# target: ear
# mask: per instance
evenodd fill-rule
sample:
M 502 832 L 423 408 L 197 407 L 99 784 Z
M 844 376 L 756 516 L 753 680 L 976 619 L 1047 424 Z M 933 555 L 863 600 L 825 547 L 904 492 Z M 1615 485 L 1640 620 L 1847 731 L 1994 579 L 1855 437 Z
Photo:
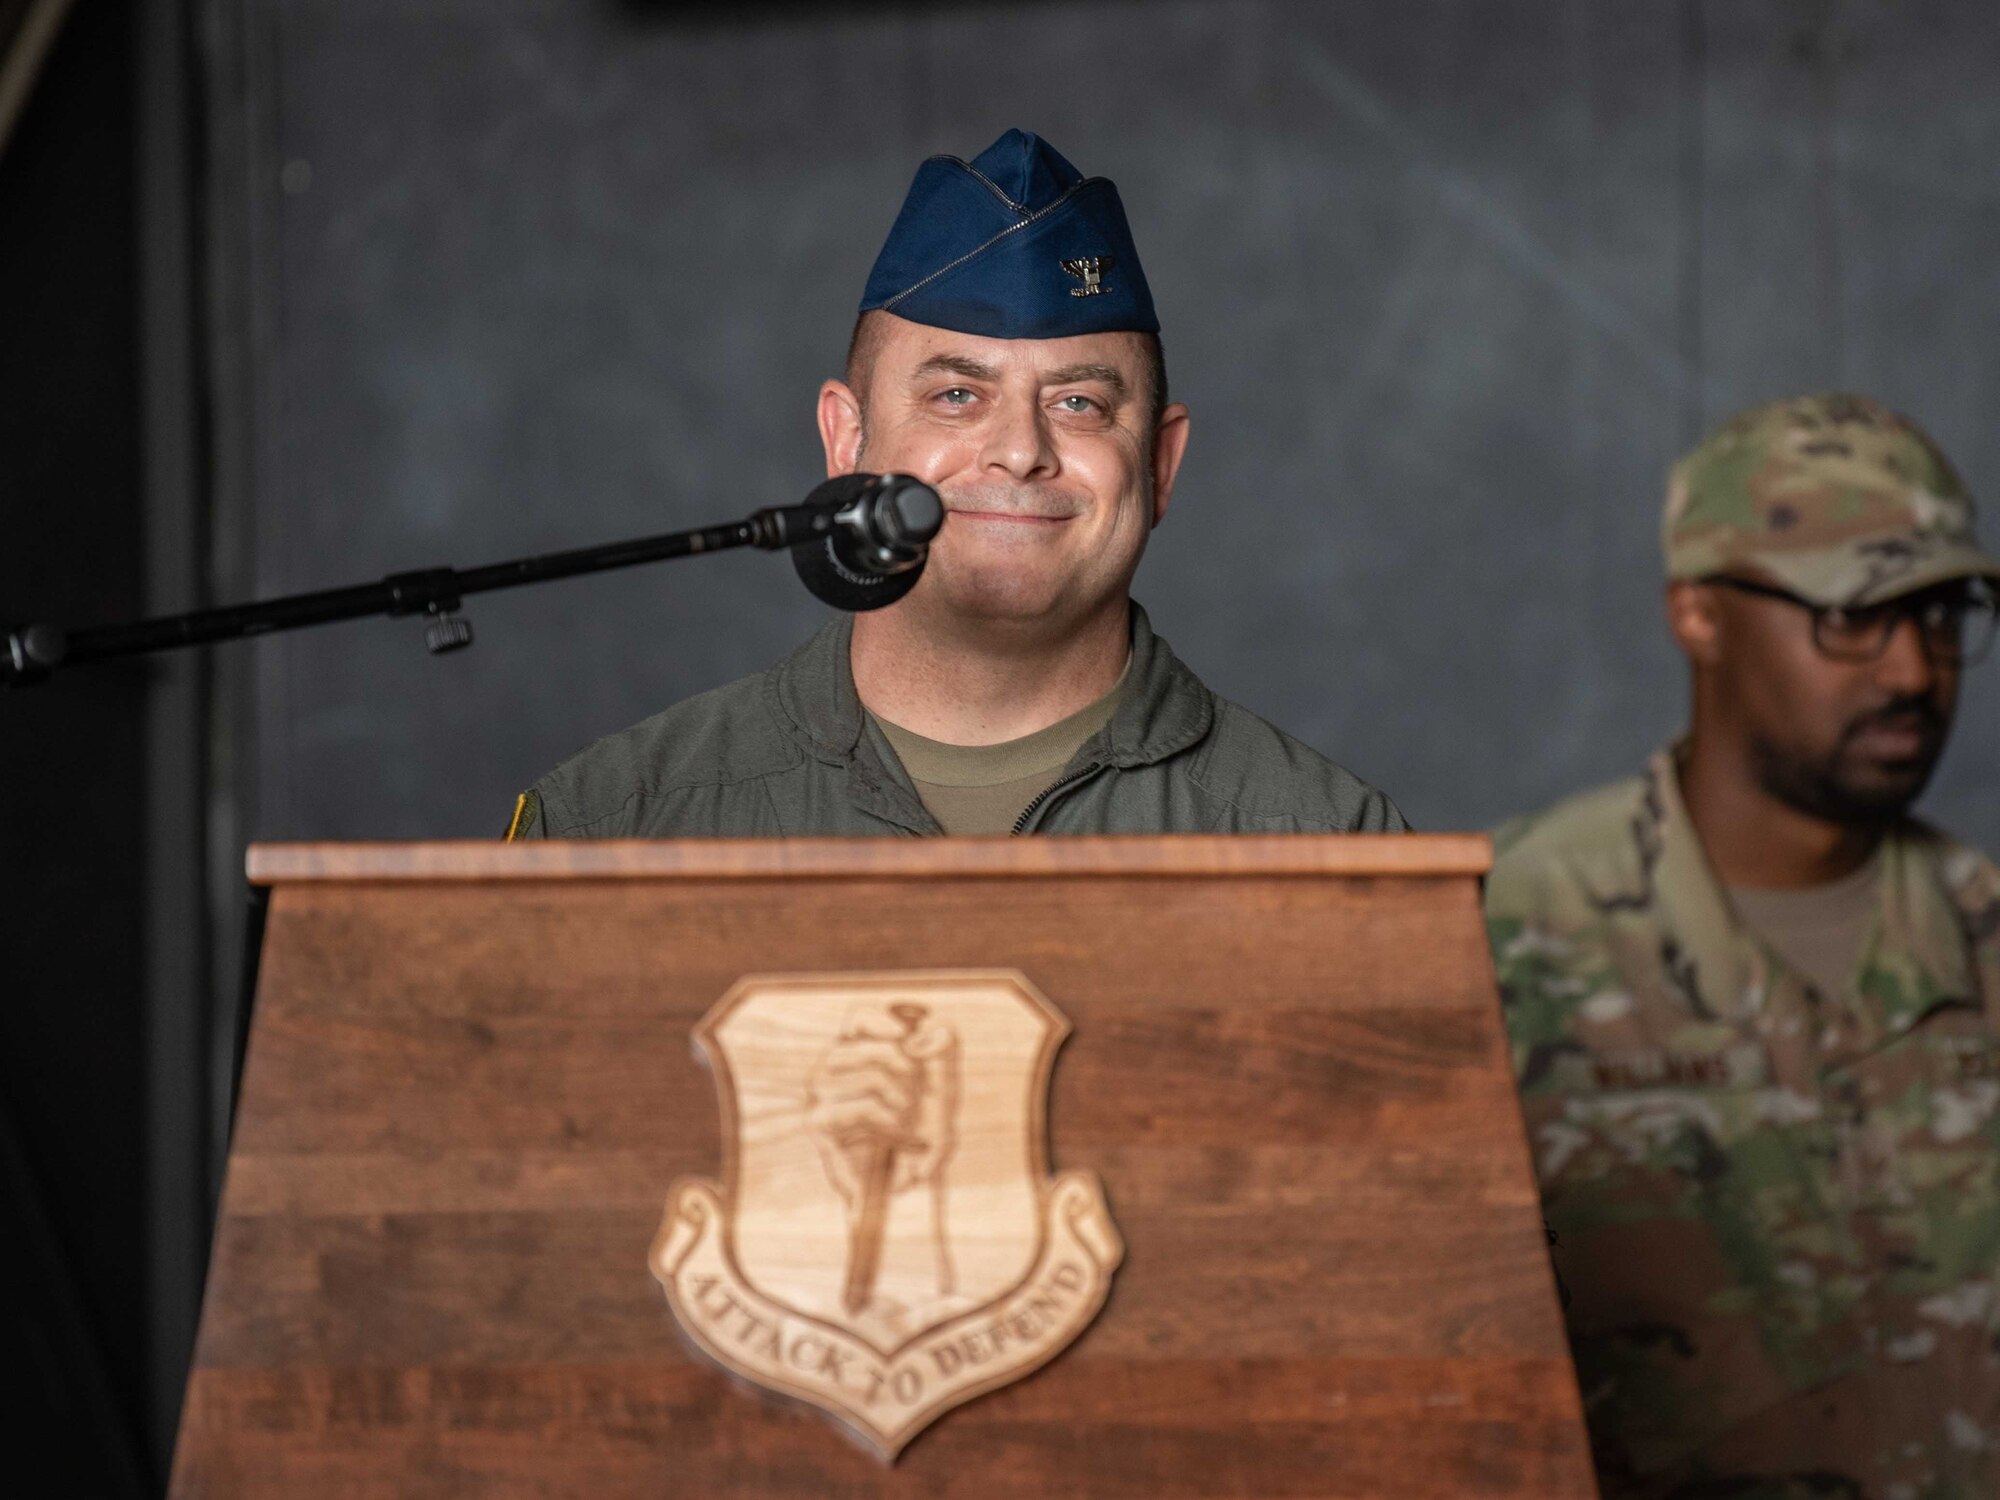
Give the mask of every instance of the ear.
M 1721 652 L 1723 628 L 1716 597 L 1716 590 L 1691 580 L 1675 580 L 1668 584 L 1665 597 L 1665 611 L 1669 629 L 1689 661 L 1697 667 L 1714 665 Z
M 827 477 L 831 478 L 856 472 L 862 443 L 862 424 L 860 404 L 854 393 L 844 381 L 829 378 L 820 388 L 817 410 L 817 422 L 825 454 Z
M 1154 482 L 1152 525 L 1157 526 L 1166 513 L 1190 434 L 1190 412 L 1184 404 L 1172 403 L 1163 410 L 1153 436 L 1153 466 Z

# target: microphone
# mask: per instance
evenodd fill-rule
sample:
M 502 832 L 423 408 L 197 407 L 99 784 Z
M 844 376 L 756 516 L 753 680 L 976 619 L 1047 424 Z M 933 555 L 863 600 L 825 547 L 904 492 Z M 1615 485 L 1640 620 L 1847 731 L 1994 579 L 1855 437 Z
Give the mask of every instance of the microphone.
M 802 504 L 758 510 L 746 520 L 460 570 L 448 567 L 393 574 L 379 581 L 70 632 L 46 624 L 0 625 L 0 690 L 45 680 L 57 667 L 174 648 L 188 647 L 377 614 L 427 616 L 426 644 L 434 654 L 470 644 L 470 626 L 456 615 L 464 595 L 744 546 L 791 550 L 798 575 L 816 597 L 839 610 L 864 611 L 894 603 L 916 586 L 931 543 L 944 524 L 945 510 L 936 491 L 911 476 L 856 474 L 833 478 L 815 488 Z
M 921 576 L 930 544 L 944 524 L 945 510 L 936 491 L 911 476 L 854 474 L 829 479 L 812 491 L 801 505 L 762 513 L 792 552 L 796 572 L 811 593 L 834 608 L 854 612 L 883 608 L 907 595 Z

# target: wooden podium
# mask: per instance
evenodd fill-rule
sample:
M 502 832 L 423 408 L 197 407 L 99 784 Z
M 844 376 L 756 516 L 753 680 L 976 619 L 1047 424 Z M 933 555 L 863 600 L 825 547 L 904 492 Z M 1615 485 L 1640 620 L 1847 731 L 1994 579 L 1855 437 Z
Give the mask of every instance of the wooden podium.
M 1489 861 L 1483 837 L 1291 837 L 257 846 L 249 877 L 272 890 L 254 1020 L 171 1492 L 177 1496 L 1054 1497 L 1584 1497 L 1596 1494 L 1483 939 L 1476 880 Z M 884 1218 L 929 1203 L 937 1313 L 930 1345 L 898 1345 L 912 1391 L 1045 1326 L 1027 1299 L 1003 1307 L 993 1288 L 1058 1243 L 1101 1284 L 1091 1307 L 1081 1271 L 1045 1286 L 1071 1340 L 905 1431 L 874 1439 L 815 1395 L 807 1375 L 865 1390 L 871 1356 L 827 1354 L 844 1337 L 891 1347 L 931 1304 L 868 1290 L 891 1276 Z M 841 1058 L 872 1048 L 929 1091 L 934 1120 L 893 1149 L 872 1147 L 836 1095 Z M 752 1227 L 821 1200 L 822 1240 L 776 1245 Z M 793 1331 L 753 1331 L 752 1302 L 796 1274 Z M 795 1384 L 742 1371 L 735 1345 L 795 1362 Z M 736 1269 L 736 1301 L 690 1269 L 711 1252 Z M 1109 1221 L 1054 1207 L 1075 1183 L 1100 1193 Z M 1010 1162 L 1033 1192 L 981 1188 L 981 1162 Z M 772 1049 L 795 1017 L 810 1032 L 794 1072 Z M 866 1039 L 876 1014 L 902 1015 L 905 1035 Z M 783 1284 L 763 1315 L 789 1320 Z M 1010 1026 L 1044 1040 L 1002 1044 Z

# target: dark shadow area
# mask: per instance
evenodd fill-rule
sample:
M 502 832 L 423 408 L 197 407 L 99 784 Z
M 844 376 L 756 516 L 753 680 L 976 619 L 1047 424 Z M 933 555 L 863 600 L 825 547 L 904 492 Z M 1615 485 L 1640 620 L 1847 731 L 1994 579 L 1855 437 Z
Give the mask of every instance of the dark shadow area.
M 162 1481 L 141 1437 L 146 1373 L 143 894 L 146 678 L 139 667 L 118 667 L 0 698 L 0 782 L 7 790 L 0 898 L 5 915 L 5 1000 L 0 1006 L 0 1198 L 7 1206 L 0 1265 L 27 1380 L 9 1404 L 9 1465 L 41 1494 L 107 1497 L 157 1493 Z M 0 509 L 0 611 L 13 619 L 113 619 L 138 613 L 143 593 L 133 7 L 86 0 L 73 10 L 0 162 Z
M 889 19 L 914 18 L 941 12 L 991 10 L 990 0 L 855 0 L 832 6 L 821 0 L 750 0 L 733 4 L 723 0 L 609 0 L 609 9 L 622 18 L 691 29 L 738 30 L 765 22 Z M 1014 0 L 1007 8 L 1016 13 L 1040 8 L 1056 11 L 1076 9 L 1072 0 Z M 1096 0 L 1095 9 L 1142 8 L 1151 0 Z

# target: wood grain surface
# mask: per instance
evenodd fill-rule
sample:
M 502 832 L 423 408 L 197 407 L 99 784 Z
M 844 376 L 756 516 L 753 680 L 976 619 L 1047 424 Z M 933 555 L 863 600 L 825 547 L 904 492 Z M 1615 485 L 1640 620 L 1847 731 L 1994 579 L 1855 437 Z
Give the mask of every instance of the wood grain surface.
M 452 845 L 258 851 L 252 866 L 275 884 L 252 1039 L 172 1489 L 179 1496 L 1145 1497 L 1590 1496 L 1594 1490 L 1470 873 L 1337 873 L 1362 839 L 1045 840 L 993 846 L 987 873 L 956 841 L 876 841 L 832 847 L 622 845 L 542 850 Z M 684 1344 L 645 1259 L 671 1181 L 721 1169 L 717 1091 L 689 1046 L 693 1026 L 745 973 L 1019 969 L 1075 1026 L 1055 1065 L 1048 1121 L 1053 1166 L 1097 1173 L 1127 1250 L 1103 1312 L 1074 1345 L 1040 1372 L 941 1417 L 888 1468 L 815 1412 L 736 1383 Z M 1483 839 L 1412 849 L 1406 869 L 1483 860 Z M 1138 842 L 1231 850 L 1230 869 L 1206 873 Z M 1314 845 L 1279 857 L 1241 845 Z
M 246 864 L 253 885 L 326 880 L 536 880 L 558 875 L 593 878 L 749 878 L 820 875 L 847 879 L 862 873 L 920 878 L 1142 875 L 1206 877 L 1226 873 L 1273 875 L 1482 875 L 1491 867 L 1491 841 L 1483 834 L 1440 835 L 1063 837 L 1034 838 L 707 840 L 555 840 L 508 844 L 489 840 L 404 843 L 284 843 L 251 845 Z

